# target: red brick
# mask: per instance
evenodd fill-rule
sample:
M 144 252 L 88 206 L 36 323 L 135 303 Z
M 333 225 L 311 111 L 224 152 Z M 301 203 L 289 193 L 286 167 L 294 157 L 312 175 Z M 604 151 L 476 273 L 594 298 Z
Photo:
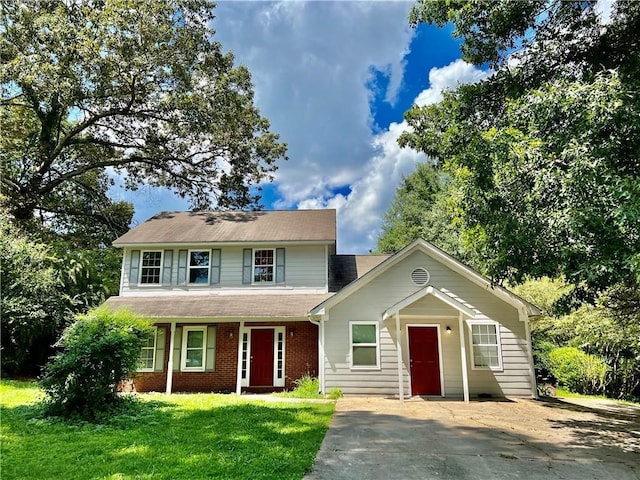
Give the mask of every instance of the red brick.
M 211 323 L 216 327 L 216 359 L 214 372 L 173 372 L 172 392 L 232 392 L 236 390 L 239 331 L 239 323 Z M 295 380 L 305 375 L 318 376 L 318 327 L 308 322 L 246 322 L 244 327 L 263 326 L 286 326 L 285 355 L 285 389 L 293 389 Z M 166 391 L 166 373 L 169 353 L 170 329 L 168 324 L 157 324 L 166 329 L 165 358 L 162 372 L 149 372 L 139 373 L 134 380 L 135 389 L 140 392 Z M 174 365 L 179 363 L 179 359 L 174 359 Z M 280 387 L 265 390 L 281 390 Z M 186 323 L 178 326 L 190 325 Z

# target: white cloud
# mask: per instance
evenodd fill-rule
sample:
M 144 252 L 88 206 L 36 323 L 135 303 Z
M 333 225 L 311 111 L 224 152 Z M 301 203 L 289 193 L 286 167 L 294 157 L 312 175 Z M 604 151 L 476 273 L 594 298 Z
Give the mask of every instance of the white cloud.
M 350 184 L 363 176 L 368 159 L 375 153 L 371 140 L 370 93 L 366 86 L 371 77 L 372 68 L 389 75 L 389 86 L 382 96 L 393 102 L 402 83 L 405 55 L 414 33 L 406 21 L 411 2 L 287 2 L 271 3 L 219 2 L 217 9 L 217 17 L 213 25 L 224 48 L 234 51 L 238 62 L 246 64 L 253 75 L 258 106 L 271 122 L 273 130 L 280 133 L 282 140 L 288 142 L 290 162 L 281 162 L 276 178 L 282 199 L 281 208 L 290 207 L 312 198 L 325 195 L 326 191 Z
M 444 67 L 440 68 L 432 68 L 429 73 L 429 81 L 430 87 L 419 94 L 413 103 L 419 106 L 423 106 L 439 102 L 442 98 L 442 92 L 454 88 L 458 85 L 468 83 L 474 83 L 482 80 L 488 76 L 488 72 L 479 69 L 461 59 L 459 59 Z
M 408 25 L 407 16 L 413 2 L 239 2 L 221 1 L 216 8 L 217 17 L 213 24 L 223 48 L 234 52 L 237 64 L 247 65 L 253 76 L 257 105 L 289 147 L 289 162 L 280 162 L 275 184 L 281 197 L 275 208 L 338 208 L 338 248 L 341 253 L 361 253 L 374 248 L 381 221 L 402 178 L 412 172 L 426 156 L 408 149 L 400 149 L 396 140 L 407 125 L 393 123 L 383 132 L 374 135 L 370 104 L 372 93 L 367 87 L 374 69 L 388 76 L 388 88 L 377 97 L 393 103 L 402 87 L 405 57 L 414 34 Z M 459 83 L 480 80 L 485 74 L 459 60 L 449 65 L 429 72 L 430 87 L 415 99 L 420 104 L 438 101 L 444 88 L 453 88 Z M 137 212 L 138 221 L 146 219 Z
M 380 229 L 382 219 L 395 194 L 396 189 L 404 177 L 411 173 L 419 163 L 427 160 L 425 155 L 406 148 L 402 150 L 396 142 L 401 133 L 409 128 L 406 122 L 391 124 L 388 129 L 373 137 L 372 143 L 378 152 L 368 160 L 364 169 L 366 174 L 351 185 L 351 193 L 347 196 L 339 195 L 332 197 L 315 197 L 299 204 L 307 208 L 317 208 L 326 207 L 338 209 L 338 229 L 339 251 L 361 253 L 376 246 L 376 242 Z M 442 90 L 453 88 L 460 84 L 475 82 L 485 78 L 488 74 L 461 60 L 457 60 L 443 68 L 433 68 L 429 73 L 430 86 L 416 97 L 414 103 L 421 105 L 438 102 L 442 97 Z
M 402 178 L 412 172 L 425 156 L 411 150 L 398 148 L 397 139 L 406 124 L 393 124 L 384 132 L 373 135 L 370 107 L 371 92 L 366 88 L 373 69 L 388 74 L 388 90 L 381 95 L 392 104 L 402 84 L 405 57 L 414 34 L 408 25 L 407 17 L 411 2 L 287 2 L 275 3 L 219 2 L 214 27 L 224 48 L 234 51 L 237 61 L 248 66 L 254 78 L 257 103 L 263 114 L 269 118 L 273 128 L 289 145 L 289 162 L 281 163 L 276 177 L 278 192 L 282 197 L 275 208 L 338 208 L 338 251 L 358 253 L 374 248 L 381 221 Z M 421 104 L 438 101 L 443 89 L 484 78 L 485 73 L 460 60 L 429 72 L 430 87 L 415 100 Z M 350 186 L 350 193 L 344 193 L 344 186 Z

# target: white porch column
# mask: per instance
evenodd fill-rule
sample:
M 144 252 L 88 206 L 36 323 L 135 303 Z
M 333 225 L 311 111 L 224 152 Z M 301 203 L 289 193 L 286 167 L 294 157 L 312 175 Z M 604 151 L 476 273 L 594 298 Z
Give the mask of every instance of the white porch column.
M 325 371 L 326 354 L 325 353 L 325 317 L 324 315 L 320 317 L 319 326 L 319 339 L 320 343 L 319 360 L 320 389 L 323 394 L 326 394 Z
M 397 350 L 398 378 L 399 388 L 399 398 L 401 402 L 404 402 L 404 389 L 403 380 L 402 357 L 401 337 L 400 320 L 400 316 L 398 311 L 395 314 L 396 336 L 397 340 L 396 344 Z
M 520 309 L 519 313 L 520 317 L 520 320 L 524 322 L 525 327 L 527 350 L 528 348 L 528 364 L 530 376 L 530 380 L 532 389 L 532 398 L 537 399 L 538 397 L 535 369 L 533 362 L 532 351 L 532 340 L 531 335 L 530 324 L 528 316 L 524 310 Z
M 241 376 L 242 374 L 242 354 L 243 340 L 244 320 L 241 320 L 239 325 L 238 342 L 237 372 L 236 390 L 236 394 L 239 395 L 241 394 L 242 380 Z
M 166 394 L 172 394 L 172 383 L 174 356 L 175 332 L 176 327 L 176 323 L 174 320 L 171 324 L 170 331 L 169 354 L 167 369 L 166 390 Z
M 468 382 L 467 359 L 465 341 L 463 316 L 463 312 L 459 312 L 459 324 L 460 346 L 462 366 L 463 390 L 464 400 L 467 404 L 469 401 L 469 387 Z

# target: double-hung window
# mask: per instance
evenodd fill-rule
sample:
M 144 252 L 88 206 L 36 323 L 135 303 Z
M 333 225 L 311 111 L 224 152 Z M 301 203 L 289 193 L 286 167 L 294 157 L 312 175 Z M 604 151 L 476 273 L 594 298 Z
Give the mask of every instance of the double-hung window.
M 205 371 L 206 338 L 207 328 L 206 326 L 196 327 L 183 327 L 181 370 L 186 371 Z
M 274 269 L 275 249 L 256 249 L 253 253 L 253 283 L 274 283 Z
M 156 343 L 157 329 L 154 329 L 153 333 L 146 338 L 141 350 L 138 371 L 141 372 L 145 372 L 154 371 L 155 351 Z
M 142 260 L 140 282 L 142 284 L 160 284 L 162 259 L 162 251 L 142 251 Z
M 497 322 L 469 322 L 471 333 L 470 338 L 473 357 L 473 368 L 476 369 L 502 370 L 502 361 L 499 330 Z
M 369 369 L 378 369 L 380 365 L 380 352 L 378 322 L 373 322 L 354 321 L 350 323 L 350 332 L 351 364 L 352 368 Z
M 209 284 L 209 279 L 210 255 L 210 251 L 200 251 L 192 250 L 189 254 L 189 284 Z

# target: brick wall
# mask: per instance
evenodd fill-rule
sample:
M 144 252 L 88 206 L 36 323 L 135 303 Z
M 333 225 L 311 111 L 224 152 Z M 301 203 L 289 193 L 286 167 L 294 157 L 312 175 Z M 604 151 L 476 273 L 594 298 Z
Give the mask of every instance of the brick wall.
M 236 385 L 239 327 L 239 323 L 221 323 L 216 325 L 216 359 L 214 372 L 173 372 L 172 392 L 235 392 Z M 318 376 L 318 327 L 308 322 L 246 322 L 244 327 L 259 326 L 286 326 L 285 355 L 285 388 L 291 390 L 294 386 L 293 381 L 307 374 Z M 140 372 L 134 380 L 135 389 L 140 392 L 158 391 L 164 392 L 166 388 L 166 374 L 169 354 L 170 328 L 169 324 L 157 324 L 166 329 L 165 342 L 165 358 L 162 372 Z M 179 359 L 174 358 L 174 364 L 179 363 Z

